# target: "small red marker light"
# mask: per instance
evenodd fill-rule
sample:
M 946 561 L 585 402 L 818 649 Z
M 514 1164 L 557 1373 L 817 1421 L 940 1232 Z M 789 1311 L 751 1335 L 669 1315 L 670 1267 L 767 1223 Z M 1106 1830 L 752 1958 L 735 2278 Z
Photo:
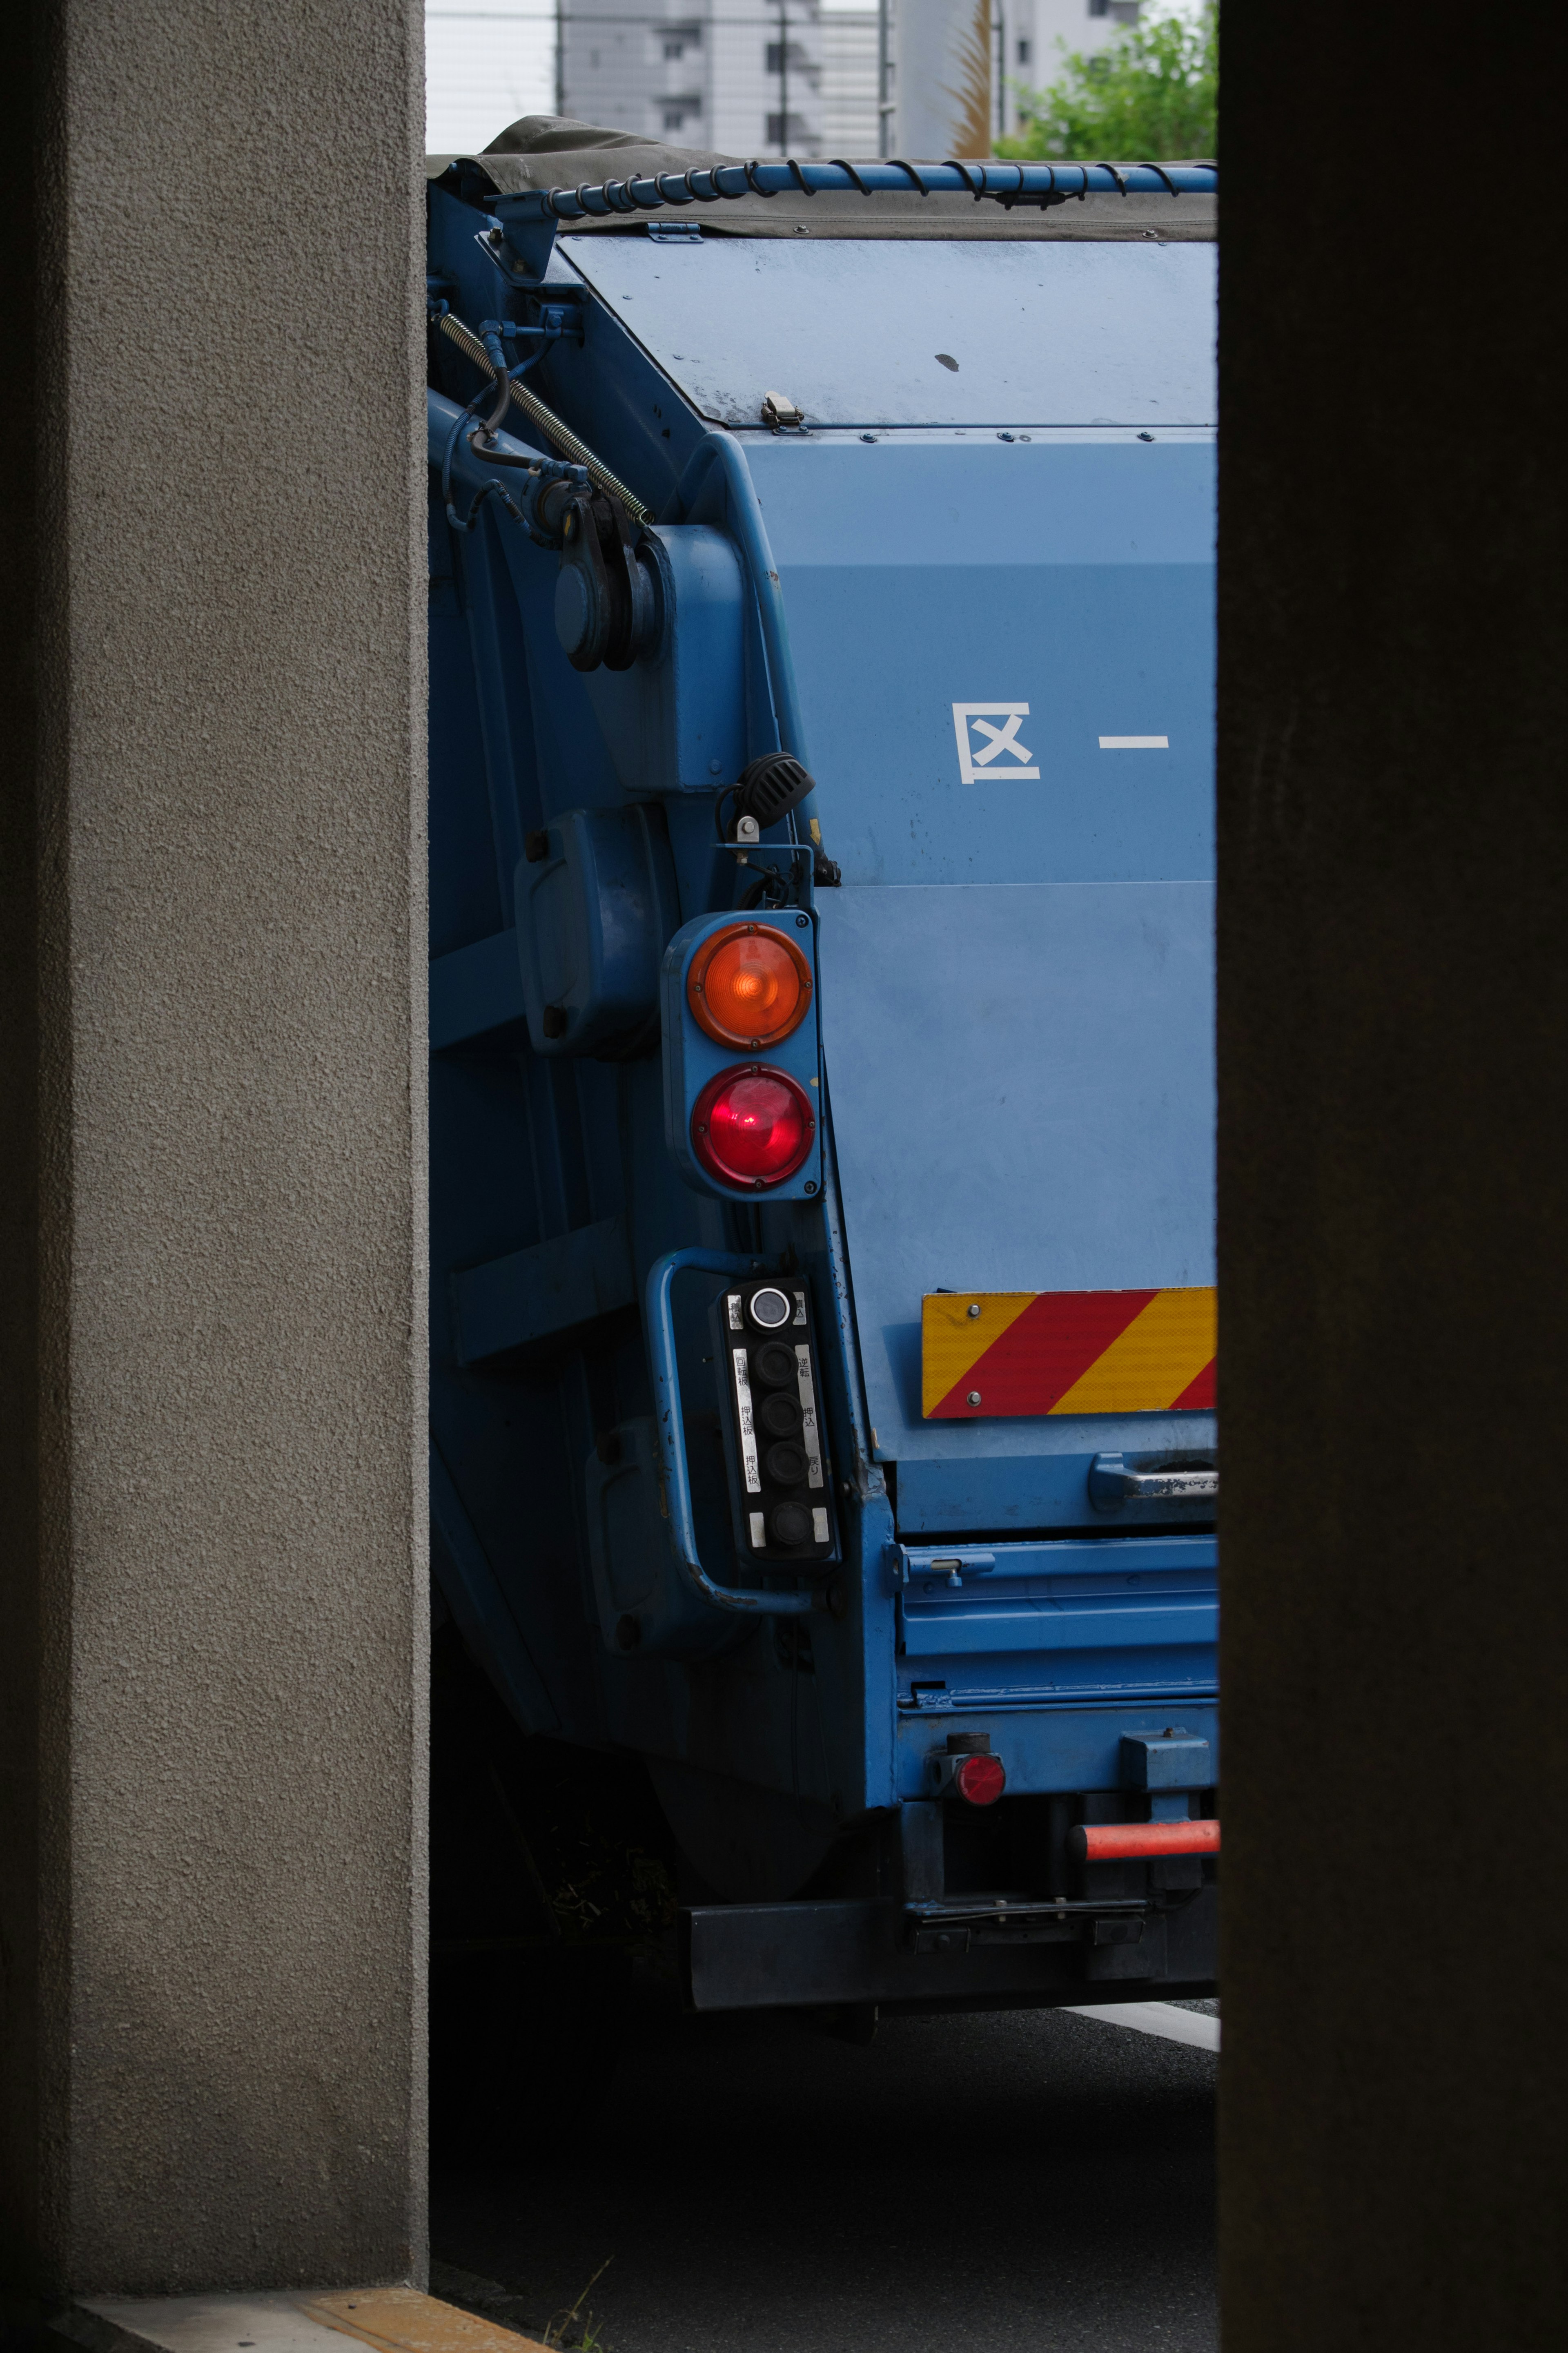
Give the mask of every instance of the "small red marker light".
M 768 1188 L 794 1176 L 809 1156 L 815 1136 L 815 1114 L 804 1089 L 786 1072 L 763 1064 L 722 1071 L 703 1088 L 692 1111 L 691 1137 L 695 1155 L 706 1171 L 729 1185 L 750 1190 Z
M 966 1801 L 976 1806 L 988 1806 L 997 1801 L 1005 1788 L 1005 1772 L 1001 1759 L 991 1754 L 974 1754 L 964 1757 L 952 1771 L 952 1787 Z

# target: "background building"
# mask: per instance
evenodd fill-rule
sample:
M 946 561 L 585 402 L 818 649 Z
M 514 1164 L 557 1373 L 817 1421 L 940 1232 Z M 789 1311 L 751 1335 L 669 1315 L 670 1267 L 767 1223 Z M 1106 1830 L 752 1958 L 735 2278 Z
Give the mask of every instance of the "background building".
M 522 113 L 561 111 L 585 121 L 683 143 L 735 152 L 862 156 L 898 152 L 908 142 L 898 123 L 900 0 L 868 6 L 860 0 L 433 0 L 426 12 L 428 139 L 431 153 L 474 152 Z M 1026 92 L 1054 79 L 1065 51 L 1093 52 L 1140 14 L 1140 0 L 991 0 L 991 118 L 997 132 L 1016 132 L 1027 108 Z M 974 0 L 950 0 L 954 18 L 972 19 Z M 886 90 L 878 89 L 884 45 L 888 64 Z
M 878 110 L 880 17 L 877 6 L 838 6 L 823 0 L 819 18 L 823 64 L 821 96 L 822 153 L 831 157 L 875 156 L 881 152 Z
M 816 0 L 572 0 L 562 19 L 561 111 L 580 120 L 654 137 L 747 155 L 767 153 L 816 154 L 821 143 L 823 58 Z

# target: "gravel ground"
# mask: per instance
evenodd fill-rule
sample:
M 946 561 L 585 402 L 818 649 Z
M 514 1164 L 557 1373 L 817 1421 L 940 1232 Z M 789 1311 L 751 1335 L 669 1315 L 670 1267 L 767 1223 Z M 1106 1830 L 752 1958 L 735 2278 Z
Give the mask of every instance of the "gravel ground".
M 535 2335 L 613 2258 L 589 2299 L 595 2346 L 610 2353 L 946 2353 L 962 2345 L 1056 2353 L 1210 2353 L 1218 2345 L 1214 2259 L 1213 2054 L 1104 2023 L 1046 2011 L 885 2019 L 868 2049 L 833 2040 L 803 2016 L 644 2017 L 627 2030 L 606 2079 L 563 2113 L 519 2116 L 516 2161 L 466 2164 L 449 2151 L 432 2187 L 436 2293 L 483 2306 L 488 2295 L 459 2274 L 501 2284 L 494 2316 Z

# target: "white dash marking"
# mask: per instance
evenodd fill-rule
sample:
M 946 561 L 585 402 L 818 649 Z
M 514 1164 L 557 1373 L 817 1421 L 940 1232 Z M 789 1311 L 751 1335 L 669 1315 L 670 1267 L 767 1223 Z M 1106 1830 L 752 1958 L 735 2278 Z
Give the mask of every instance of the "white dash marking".
M 1209 2013 L 1190 2011 L 1167 2003 L 1144 2002 L 1067 2007 L 1070 2014 L 1117 2025 L 1218 2053 L 1221 2046 L 1219 2017 Z
M 1103 750 L 1168 750 L 1170 746 L 1168 735 L 1102 735 L 1099 737 L 1099 747 Z

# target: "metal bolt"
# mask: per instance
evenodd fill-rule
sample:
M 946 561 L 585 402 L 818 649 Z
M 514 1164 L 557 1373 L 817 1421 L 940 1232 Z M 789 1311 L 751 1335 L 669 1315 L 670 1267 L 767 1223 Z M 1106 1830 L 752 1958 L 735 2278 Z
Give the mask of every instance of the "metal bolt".
M 815 1180 L 808 1180 L 804 1188 L 805 1195 L 814 1195 L 817 1188 Z
M 796 916 L 797 928 L 805 929 L 809 928 L 809 919 L 804 913 Z
M 978 1318 L 981 1313 L 981 1306 L 977 1303 L 971 1303 L 967 1309 L 967 1315 L 972 1319 Z
M 970 1407 L 978 1407 L 982 1401 L 981 1393 L 975 1389 L 968 1393 L 967 1401 Z

